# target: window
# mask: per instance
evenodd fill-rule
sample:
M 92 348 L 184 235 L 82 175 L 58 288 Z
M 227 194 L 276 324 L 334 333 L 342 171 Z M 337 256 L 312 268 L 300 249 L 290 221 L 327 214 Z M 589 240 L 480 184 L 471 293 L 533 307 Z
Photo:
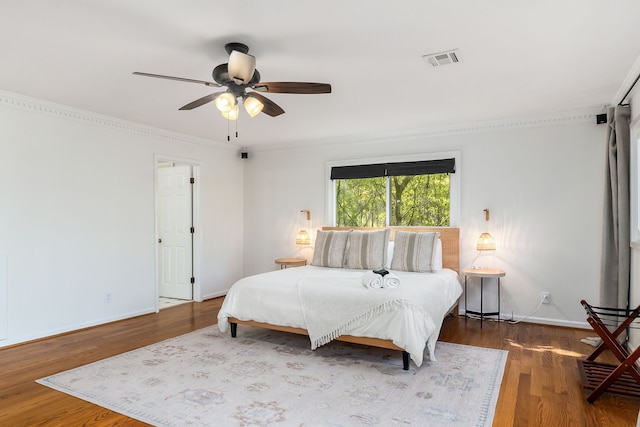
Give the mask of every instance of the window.
M 341 179 L 335 180 L 336 203 L 336 207 L 335 211 L 336 219 L 335 225 L 340 226 L 385 227 L 386 221 L 387 178 L 383 177 L 375 178 Z
M 390 217 L 389 225 L 400 226 L 449 226 L 450 218 L 450 173 L 445 173 L 410 176 L 394 176 L 390 177 L 391 190 Z
M 428 160 L 412 157 L 379 162 L 362 160 L 356 164 L 329 164 L 330 177 L 331 211 L 332 223 L 339 226 L 379 227 L 392 226 L 451 226 L 456 224 L 459 216 L 459 174 L 455 173 L 459 153 L 443 153 Z

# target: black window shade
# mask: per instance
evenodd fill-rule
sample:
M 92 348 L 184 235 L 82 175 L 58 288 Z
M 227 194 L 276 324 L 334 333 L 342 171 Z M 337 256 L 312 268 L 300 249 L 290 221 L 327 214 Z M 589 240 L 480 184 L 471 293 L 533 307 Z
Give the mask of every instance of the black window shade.
M 331 180 L 340 179 L 348 179 L 369 178 L 387 176 L 405 176 L 448 173 L 455 173 L 455 158 L 443 159 L 425 161 L 403 162 L 362 165 L 332 167 L 331 172 Z

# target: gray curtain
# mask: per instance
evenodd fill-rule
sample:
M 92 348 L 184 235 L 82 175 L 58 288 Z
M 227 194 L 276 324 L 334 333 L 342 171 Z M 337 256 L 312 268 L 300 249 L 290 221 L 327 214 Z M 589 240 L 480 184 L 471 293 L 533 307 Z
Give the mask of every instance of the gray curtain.
M 630 157 L 630 131 L 629 127 L 630 113 L 630 106 L 617 106 L 608 109 L 607 115 L 608 119 L 607 141 L 608 145 L 606 175 L 604 226 L 603 253 L 603 264 L 600 291 L 600 304 L 605 307 L 628 308 L 630 287 L 630 189 L 629 167 Z

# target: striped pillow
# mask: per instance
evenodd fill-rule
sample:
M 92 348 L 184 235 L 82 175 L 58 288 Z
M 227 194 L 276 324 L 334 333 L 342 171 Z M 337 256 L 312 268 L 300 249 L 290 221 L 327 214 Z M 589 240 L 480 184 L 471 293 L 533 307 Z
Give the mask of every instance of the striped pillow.
M 338 231 L 332 230 L 330 231 L 318 230 L 316 235 L 315 248 L 311 265 L 325 267 L 340 268 L 344 267 L 345 250 L 351 230 L 347 231 Z
M 349 242 L 347 264 L 347 268 L 354 269 L 383 269 L 386 263 L 387 247 L 390 229 L 375 231 L 364 231 L 354 230 L 349 237 Z
M 436 244 L 440 236 L 440 232 L 409 232 L 397 231 L 395 235 L 394 244 L 394 251 L 391 266 L 391 270 L 398 270 L 416 272 L 432 272 L 437 270 L 435 261 L 436 251 Z

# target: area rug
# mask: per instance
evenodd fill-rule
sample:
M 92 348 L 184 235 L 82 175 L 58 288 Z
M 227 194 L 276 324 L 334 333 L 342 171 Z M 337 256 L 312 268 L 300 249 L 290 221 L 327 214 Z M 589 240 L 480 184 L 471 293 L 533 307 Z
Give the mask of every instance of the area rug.
M 438 342 L 436 346 L 436 362 L 426 360 L 420 368 L 412 364 L 409 371 L 403 371 L 401 352 L 335 342 L 311 351 L 308 337 L 256 328 L 239 326 L 237 339 L 219 332 L 216 325 L 38 380 L 41 384 L 156 426 L 393 426 L 491 426 L 507 356 L 507 351 Z

